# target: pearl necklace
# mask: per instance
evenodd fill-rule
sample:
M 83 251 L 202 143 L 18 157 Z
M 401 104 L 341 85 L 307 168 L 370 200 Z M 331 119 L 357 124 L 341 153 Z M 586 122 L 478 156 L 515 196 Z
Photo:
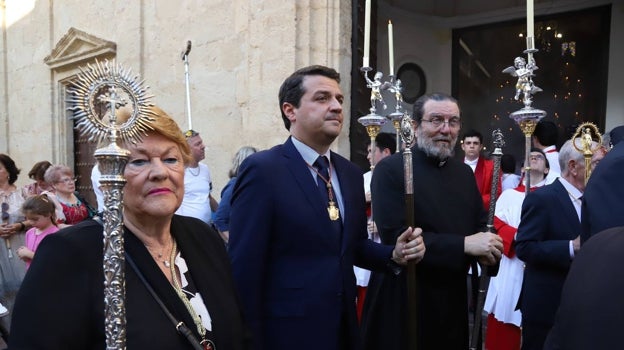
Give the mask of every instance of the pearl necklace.
M 165 248 L 167 247 L 161 249 L 161 251 L 157 253 L 152 252 L 152 250 L 149 246 L 145 245 L 145 246 L 152 257 L 157 261 L 162 263 L 166 268 L 170 268 L 172 266 L 168 257 L 163 258 L 164 254 L 162 253 L 166 250 Z M 174 245 L 175 244 L 172 244 L 172 250 Z

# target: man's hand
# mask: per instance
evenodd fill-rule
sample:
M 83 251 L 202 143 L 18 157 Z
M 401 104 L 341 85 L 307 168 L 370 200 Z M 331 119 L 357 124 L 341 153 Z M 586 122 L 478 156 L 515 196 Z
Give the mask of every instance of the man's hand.
M 369 220 L 367 224 L 367 230 L 369 234 L 369 238 L 371 238 L 373 236 L 377 235 L 378 232 L 377 227 L 374 221 L 373 220 Z
M 580 236 L 579 234 L 572 242 L 573 250 L 575 254 L 578 253 L 581 247 L 580 240 Z
M 405 230 L 397 239 L 395 247 L 392 253 L 392 260 L 399 265 L 406 265 L 408 261 L 414 260 L 418 262 L 423 259 L 426 249 L 422 235 L 422 231 L 419 227 L 414 229 L 410 227 Z
M 465 237 L 464 242 L 464 252 L 469 255 L 476 256 L 481 264 L 486 266 L 495 265 L 501 258 L 503 250 L 503 242 L 501 237 L 495 234 L 487 232 L 478 232 L 478 233 Z

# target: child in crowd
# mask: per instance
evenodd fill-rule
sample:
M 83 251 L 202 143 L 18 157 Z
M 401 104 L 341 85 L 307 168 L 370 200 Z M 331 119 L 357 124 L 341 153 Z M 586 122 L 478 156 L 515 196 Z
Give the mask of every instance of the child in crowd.
M 55 204 L 47 195 L 43 194 L 30 197 L 26 200 L 22 206 L 22 211 L 31 227 L 25 234 L 25 246 L 21 246 L 17 251 L 18 256 L 26 263 L 26 270 L 29 267 L 38 246 L 47 235 L 57 232 L 60 229 L 56 226 L 55 209 Z

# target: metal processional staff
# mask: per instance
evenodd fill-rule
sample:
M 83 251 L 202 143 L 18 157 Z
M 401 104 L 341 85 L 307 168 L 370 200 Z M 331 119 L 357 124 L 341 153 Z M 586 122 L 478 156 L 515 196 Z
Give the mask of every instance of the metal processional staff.
M 592 158 L 595 152 L 599 150 L 602 146 L 602 138 L 598 128 L 594 123 L 587 122 L 578 126 L 574 134 L 571 139 L 573 147 L 579 152 L 583 154 L 585 167 L 584 180 L 586 185 L 592 171 Z M 576 141 L 580 139 L 580 143 Z M 594 136 L 597 141 L 594 141 Z
M 415 227 L 414 208 L 413 175 L 411 148 L 415 140 L 411 117 L 402 110 L 401 81 L 394 78 L 393 28 L 391 21 L 388 24 L 389 58 L 389 75 L 390 81 L 382 81 L 383 73 L 378 71 L 371 80 L 367 74 L 374 69 L 369 66 L 371 0 L 365 0 L 364 52 L 363 61 L 361 70 L 367 83 L 367 87 L 371 89 L 371 106 L 369 114 L 359 118 L 358 122 L 365 126 L 371 139 L 371 150 L 375 151 L 375 139 L 386 119 L 377 113 L 377 103 L 381 104 L 384 109 L 388 108 L 381 93 L 384 90 L 389 90 L 394 94 L 396 101 L 395 111 L 387 116 L 393 123 L 396 133 L 396 151 L 400 151 L 400 140 L 402 139 L 405 145 L 403 156 L 405 183 L 406 225 L 410 227 Z M 407 261 L 407 303 L 408 307 L 407 340 L 407 349 L 412 350 L 417 349 L 417 309 L 416 286 L 416 261 Z M 371 171 L 374 167 L 374 159 L 371 163 Z
M 189 61 L 189 56 L 191 49 L 191 41 L 188 39 L 186 49 L 182 52 L 181 57 L 184 63 L 185 71 L 185 81 L 186 103 L 186 113 L 188 121 L 188 129 L 191 130 L 193 129 L 192 126 L 191 103 L 190 98 L 190 84 Z
M 504 142 L 503 135 L 500 129 L 495 129 L 492 134 L 494 149 L 492 153 L 493 167 L 493 173 L 490 194 L 490 201 L 488 206 L 487 227 L 489 233 L 497 233 L 494 225 L 494 221 L 496 202 L 498 195 L 498 181 L 500 173 L 500 166 Z M 478 346 L 479 335 L 482 327 L 482 313 L 484 308 L 487 291 L 489 285 L 490 277 L 496 274 L 491 271 L 483 271 L 479 277 L 479 285 L 473 325 L 470 343 L 470 350 L 477 350 Z
M 125 266 L 122 207 L 123 203 L 123 189 L 126 181 L 123 175 L 130 152 L 118 146 L 120 142 L 137 142 L 150 128 L 149 124 L 152 119 L 148 110 L 150 98 L 138 78 L 114 62 L 107 61 L 103 63 L 96 61 L 94 65 L 89 64 L 78 76 L 69 92 L 70 96 L 68 100 L 76 127 L 83 135 L 89 136 L 89 141 L 109 142 L 108 146 L 97 149 L 94 154 L 101 174 L 100 182 L 104 197 L 105 208 L 103 214 L 103 259 L 106 350 L 122 350 L 126 348 L 125 277 Z M 131 113 L 128 119 L 119 124 L 117 112 L 121 108 Z
M 534 71 L 539 69 L 532 54 L 538 52 L 534 44 L 534 21 L 533 0 L 527 0 L 527 34 L 526 39 L 527 49 L 523 52 L 528 55 L 526 60 L 524 57 L 515 57 L 513 66 L 508 67 L 502 71 L 518 78 L 515 88 L 516 88 L 514 99 L 519 100 L 522 94 L 523 108 L 510 114 L 510 116 L 519 126 L 525 137 L 525 147 L 524 172 L 526 191 L 527 195 L 530 190 L 530 161 L 531 137 L 538 122 L 546 115 L 545 111 L 531 107 L 533 101 L 532 94 L 543 91 L 533 83 Z

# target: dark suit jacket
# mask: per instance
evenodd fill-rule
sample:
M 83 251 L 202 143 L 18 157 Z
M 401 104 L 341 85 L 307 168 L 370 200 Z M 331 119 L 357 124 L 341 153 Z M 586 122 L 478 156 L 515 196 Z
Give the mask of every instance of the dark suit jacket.
M 284 144 L 248 157 L 241 166 L 231 202 L 229 251 L 235 280 L 238 285 L 248 322 L 252 329 L 254 349 L 280 350 L 337 349 L 340 334 L 348 334 L 349 349 L 358 349 L 356 312 L 355 307 L 356 287 L 352 266 L 357 264 L 366 268 L 384 268 L 390 260 L 392 247 L 378 245 L 367 239 L 365 205 L 362 171 L 335 152 L 331 154 L 331 161 L 338 176 L 344 203 L 343 233 L 341 238 L 332 231 L 326 203 L 322 200 L 316 183 L 307 165 L 289 138 Z
M 583 196 L 582 219 L 583 232 L 581 238 L 583 243 L 593 235 L 606 229 L 613 227 L 624 225 L 624 185 L 622 181 L 622 177 L 624 173 L 624 142 L 620 142 L 604 157 L 593 172 L 588 182 Z
M 581 228 L 579 220 L 569 195 L 558 178 L 552 184 L 539 188 L 528 195 L 523 202 L 522 208 L 521 221 L 517 231 L 515 247 L 517 256 L 526 264 L 520 302 L 520 307 L 524 321 L 549 327 L 553 324 L 556 311 L 560 301 L 561 290 L 572 261 L 569 250 L 569 241 L 579 236 Z
M 602 232 L 584 245 L 572 265 L 562 291 L 561 303 L 558 310 L 555 323 L 547 339 L 544 349 L 549 350 L 584 350 L 588 349 L 601 350 L 622 349 L 622 331 L 624 327 L 624 268 L 624 227 L 615 227 Z
M 39 247 L 17 297 L 13 314 L 10 342 L 10 349 L 59 349 L 68 350 L 105 349 L 103 274 L 103 243 L 102 226 L 90 219 L 79 224 L 62 230 L 45 238 Z M 219 349 L 244 349 L 245 336 L 240 308 L 236 297 L 227 255 L 218 234 L 200 220 L 174 215 L 171 226 L 171 230 L 212 319 L 213 339 Z M 177 333 L 174 325 L 166 316 L 130 266 L 126 264 L 126 343 L 128 349 L 192 349 L 187 340 Z M 175 318 L 184 321 L 197 337 L 196 327 L 186 308 L 143 244 L 126 228 L 124 247 Z

